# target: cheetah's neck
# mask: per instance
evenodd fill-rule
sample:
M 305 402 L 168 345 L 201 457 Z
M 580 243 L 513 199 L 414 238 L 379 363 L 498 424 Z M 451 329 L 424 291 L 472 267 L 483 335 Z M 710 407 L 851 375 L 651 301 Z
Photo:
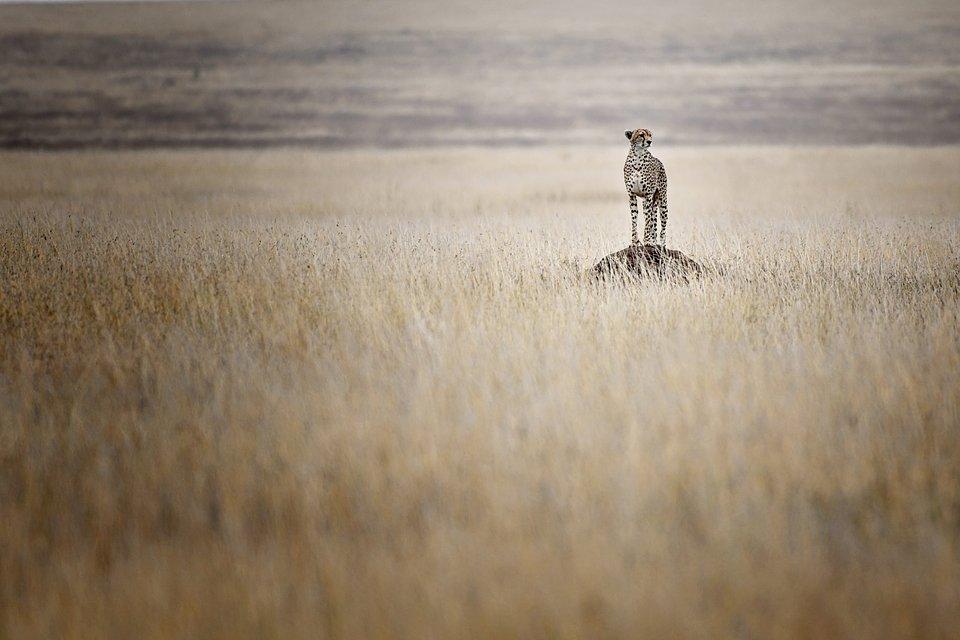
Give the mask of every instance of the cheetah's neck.
M 639 167 L 643 163 L 651 158 L 652 156 L 648 149 L 644 149 L 639 152 L 631 149 L 630 153 L 628 156 L 627 163 L 635 168 Z

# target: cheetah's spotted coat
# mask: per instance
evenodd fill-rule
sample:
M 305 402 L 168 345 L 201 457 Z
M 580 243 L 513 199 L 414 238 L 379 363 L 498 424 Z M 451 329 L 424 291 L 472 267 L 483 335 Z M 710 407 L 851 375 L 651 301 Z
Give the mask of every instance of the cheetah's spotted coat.
M 665 247 L 668 214 L 667 209 L 667 180 L 665 170 L 661 161 L 652 155 L 648 149 L 652 141 L 652 134 L 647 128 L 624 132 L 626 137 L 630 142 L 630 149 L 624 165 L 624 177 L 631 213 L 631 240 L 634 245 L 640 244 L 637 234 L 637 219 L 638 215 L 637 198 L 642 198 L 645 218 L 644 237 L 644 244 L 657 244 L 657 210 L 660 216 L 660 229 L 659 244 Z

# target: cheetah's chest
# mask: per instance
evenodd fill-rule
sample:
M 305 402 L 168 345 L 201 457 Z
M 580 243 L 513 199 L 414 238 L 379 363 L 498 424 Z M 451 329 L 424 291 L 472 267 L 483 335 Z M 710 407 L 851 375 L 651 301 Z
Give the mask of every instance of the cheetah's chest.
M 653 158 L 642 159 L 634 157 L 628 157 L 624 167 L 624 173 L 625 185 L 629 193 L 640 195 L 652 194 L 665 186 L 665 177 L 662 165 Z

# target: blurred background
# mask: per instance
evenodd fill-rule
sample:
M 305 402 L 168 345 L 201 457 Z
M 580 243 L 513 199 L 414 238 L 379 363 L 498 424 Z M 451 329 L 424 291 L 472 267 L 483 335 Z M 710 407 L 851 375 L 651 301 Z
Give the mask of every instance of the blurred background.
M 516 3 L 505 0 L 413 0 L 388 2 L 198 2 L 0 3 L 0 148 L 102 148 L 296 146 L 310 147 L 614 143 L 625 128 L 648 127 L 663 144 L 741 143 L 830 144 L 950 144 L 960 141 L 960 4 L 954 0 L 798 0 L 755 3 L 698 0 Z

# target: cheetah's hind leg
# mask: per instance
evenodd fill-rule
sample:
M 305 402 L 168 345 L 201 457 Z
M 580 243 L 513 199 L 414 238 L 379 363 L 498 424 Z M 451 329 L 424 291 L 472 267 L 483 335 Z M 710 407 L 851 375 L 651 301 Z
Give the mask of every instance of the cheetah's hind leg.
M 656 243 L 657 227 L 656 210 L 654 200 L 654 194 L 643 196 L 643 205 L 645 221 L 644 238 L 644 244 L 648 245 L 652 245 Z
M 660 223 L 660 244 L 665 250 L 666 246 L 666 230 L 668 218 L 667 199 L 666 190 L 661 190 L 657 192 L 657 197 L 656 199 L 659 207 Z

